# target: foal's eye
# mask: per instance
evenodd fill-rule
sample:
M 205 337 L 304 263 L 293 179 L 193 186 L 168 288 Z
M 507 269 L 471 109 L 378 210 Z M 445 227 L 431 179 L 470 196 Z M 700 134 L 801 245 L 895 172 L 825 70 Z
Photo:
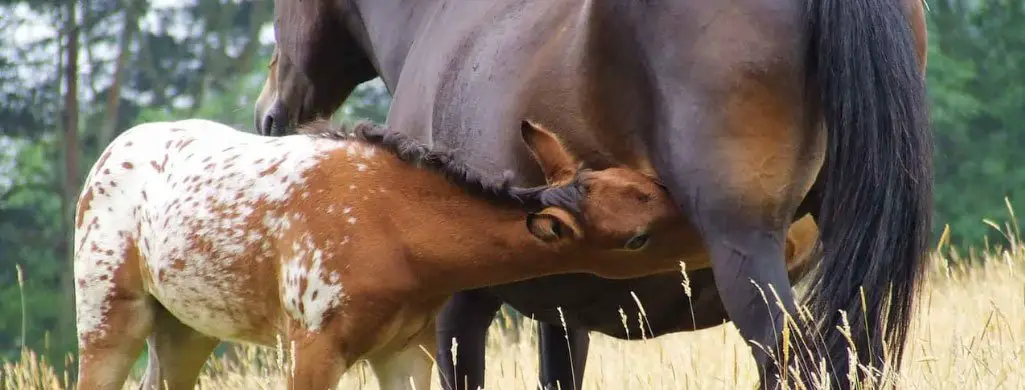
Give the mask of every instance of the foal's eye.
M 639 250 L 646 246 L 650 237 L 649 234 L 643 233 L 635 236 L 628 240 L 625 245 L 624 248 L 628 250 Z
M 556 222 L 555 221 L 551 227 L 552 233 L 557 237 L 564 237 L 564 229 L 561 223 Z

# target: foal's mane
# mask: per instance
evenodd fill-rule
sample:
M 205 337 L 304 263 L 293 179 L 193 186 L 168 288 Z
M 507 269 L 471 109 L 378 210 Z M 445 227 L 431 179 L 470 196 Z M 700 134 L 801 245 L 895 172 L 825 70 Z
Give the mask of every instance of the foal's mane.
M 578 213 L 584 192 L 580 181 L 575 179 L 571 183 L 557 187 L 543 186 L 528 188 L 515 187 L 511 185 L 514 175 L 512 171 L 505 171 L 501 178 L 490 177 L 481 173 L 456 155 L 454 151 L 432 148 L 404 134 L 390 130 L 387 126 L 365 121 L 358 121 L 349 128 L 344 125 L 334 125 L 325 120 L 317 120 L 302 126 L 297 132 L 311 136 L 343 141 L 355 141 L 383 149 L 393 154 L 400 160 L 418 167 L 443 174 L 447 179 L 469 193 L 495 203 L 535 211 L 550 206 L 560 207 Z

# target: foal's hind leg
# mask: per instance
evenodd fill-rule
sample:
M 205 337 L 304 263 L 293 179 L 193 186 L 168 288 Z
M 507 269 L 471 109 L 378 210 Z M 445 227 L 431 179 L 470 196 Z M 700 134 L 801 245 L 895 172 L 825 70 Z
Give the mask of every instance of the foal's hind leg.
M 146 297 L 124 296 L 116 295 L 107 301 L 109 309 L 103 317 L 105 329 L 85 332 L 80 331 L 79 340 L 79 368 L 77 390 L 121 389 L 130 371 L 131 367 L 141 352 L 146 335 L 149 333 L 152 322 L 152 301 Z M 80 307 L 79 318 L 84 315 Z
M 85 240 L 75 258 L 76 308 L 79 352 L 78 389 L 121 389 L 142 348 L 145 338 L 150 332 L 153 321 L 154 300 L 142 290 L 137 250 L 133 244 L 123 245 L 119 239 Z
M 207 358 L 220 341 L 201 334 L 182 323 L 161 306 L 154 304 L 154 310 L 155 314 L 152 332 L 147 340 L 149 351 L 147 370 L 140 386 L 144 389 L 152 389 L 157 390 L 192 389 Z

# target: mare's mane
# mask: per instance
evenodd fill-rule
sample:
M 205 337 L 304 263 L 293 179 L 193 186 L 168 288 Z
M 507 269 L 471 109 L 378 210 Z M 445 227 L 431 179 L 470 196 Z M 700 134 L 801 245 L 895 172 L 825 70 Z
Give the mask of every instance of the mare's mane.
M 494 203 L 535 211 L 551 206 L 563 208 L 575 213 L 579 212 L 584 193 L 579 174 L 572 182 L 557 187 L 541 186 L 530 188 L 521 188 L 510 185 L 515 176 L 512 171 L 506 170 L 500 179 L 483 174 L 468 164 L 453 151 L 430 147 L 404 134 L 391 130 L 385 125 L 381 125 L 366 121 L 358 121 L 350 127 L 343 125 L 335 125 L 325 120 L 316 120 L 299 127 L 297 132 L 311 136 L 343 141 L 355 141 L 383 149 L 393 154 L 402 162 L 443 174 L 451 182 L 469 193 Z

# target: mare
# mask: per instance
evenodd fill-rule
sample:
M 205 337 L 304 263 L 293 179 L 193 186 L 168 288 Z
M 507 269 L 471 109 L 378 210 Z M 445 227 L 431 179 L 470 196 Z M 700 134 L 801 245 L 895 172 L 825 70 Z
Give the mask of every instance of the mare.
M 635 277 L 651 270 L 671 270 L 678 266 L 679 249 L 675 242 L 683 216 L 660 183 L 645 174 L 623 167 L 588 168 L 577 163 L 551 132 L 523 122 L 523 139 L 553 184 L 523 189 L 478 173 L 449 152 L 433 150 L 408 137 L 373 124 L 357 124 L 352 136 L 323 122 L 312 122 L 304 133 L 280 138 L 245 133 L 215 122 L 197 119 L 140 124 L 119 136 L 107 148 L 91 170 L 77 206 L 75 268 L 80 357 L 79 389 L 120 389 L 145 341 L 149 352 L 144 388 L 192 389 L 209 352 L 223 339 L 272 347 L 281 339 L 292 355 L 289 389 L 329 389 L 356 360 L 368 359 L 385 389 L 429 388 L 432 362 L 435 339 L 434 318 L 447 299 L 457 291 L 559 273 L 590 272 L 613 278 Z
M 484 334 L 502 301 L 546 323 L 541 326 L 541 385 L 576 389 L 584 370 L 589 329 L 625 338 L 617 309 L 634 307 L 628 291 L 637 291 L 649 315 L 654 335 L 713 326 L 730 319 L 750 344 L 763 386 L 833 381 L 834 388 L 847 389 L 851 361 L 859 366 L 863 378 L 889 366 L 899 368 L 913 314 L 931 222 L 932 182 L 932 143 L 925 98 L 926 30 L 921 0 L 759 0 L 713 1 L 679 0 L 497 0 L 481 2 L 446 0 L 279 0 L 275 2 L 276 59 L 256 107 L 256 125 L 264 135 L 290 134 L 297 124 L 333 113 L 358 83 L 380 76 L 393 97 L 387 123 L 422 141 L 464 151 L 472 164 L 492 173 L 513 169 L 522 185 L 539 185 L 544 179 L 511 129 L 524 118 L 544 123 L 557 133 L 574 155 L 592 166 L 623 165 L 654 175 L 664 182 L 695 232 L 677 237 L 692 277 L 693 303 L 680 290 L 678 273 L 615 281 L 591 275 L 560 275 L 459 292 L 440 314 L 438 360 L 448 388 L 474 388 L 483 385 Z M 817 225 L 820 242 L 809 265 L 788 273 L 782 247 L 791 221 L 810 214 Z M 786 321 L 808 340 L 783 362 L 780 333 Z M 796 316 L 799 301 L 790 287 L 807 272 L 808 293 L 802 297 L 811 316 Z M 565 315 L 569 334 L 562 334 L 557 306 Z M 457 362 L 452 366 L 451 338 L 458 338 Z M 850 325 L 850 341 L 836 328 L 845 321 Z M 775 291 L 780 305 L 762 300 Z M 816 377 L 821 362 L 830 378 Z

